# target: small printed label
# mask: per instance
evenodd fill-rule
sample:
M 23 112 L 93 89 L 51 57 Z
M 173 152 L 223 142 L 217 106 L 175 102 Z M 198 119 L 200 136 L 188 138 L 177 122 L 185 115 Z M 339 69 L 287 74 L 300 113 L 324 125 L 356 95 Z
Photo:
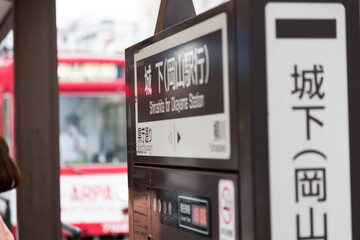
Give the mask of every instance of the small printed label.
M 236 235 L 235 228 L 235 190 L 233 181 L 229 180 L 223 180 L 223 179 L 219 181 L 218 191 L 219 207 L 219 240 L 235 240 Z

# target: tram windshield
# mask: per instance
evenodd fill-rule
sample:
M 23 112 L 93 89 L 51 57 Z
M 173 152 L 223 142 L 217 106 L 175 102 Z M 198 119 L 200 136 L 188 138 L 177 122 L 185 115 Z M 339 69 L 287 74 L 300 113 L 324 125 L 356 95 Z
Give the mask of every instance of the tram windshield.
M 2 134 L 4 137 L 9 147 L 9 150 L 13 158 L 13 144 L 11 136 L 12 136 L 12 131 L 11 133 L 12 128 L 11 123 L 12 123 L 11 114 L 11 105 L 10 94 L 4 94 L 3 98 L 2 115 Z
M 60 96 L 59 103 L 59 113 L 60 135 L 59 143 L 60 153 L 60 161 L 62 165 L 105 163 L 115 163 L 126 162 L 126 148 L 125 97 L 122 93 L 117 95 L 91 96 L 92 95 L 80 96 Z

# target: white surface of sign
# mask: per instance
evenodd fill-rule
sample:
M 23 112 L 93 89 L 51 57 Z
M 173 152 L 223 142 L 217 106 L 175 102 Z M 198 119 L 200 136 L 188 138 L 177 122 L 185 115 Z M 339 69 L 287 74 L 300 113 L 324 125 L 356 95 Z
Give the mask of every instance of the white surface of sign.
M 222 13 L 144 48 L 134 55 L 135 69 L 135 113 L 137 152 L 137 156 L 156 156 L 225 159 L 230 159 L 230 132 L 229 99 L 228 45 L 227 34 L 227 14 Z M 216 105 L 219 110 L 214 111 Z
M 270 199 L 271 205 L 271 231 L 273 240 L 295 240 L 310 239 L 333 240 L 352 240 L 351 205 L 348 102 L 345 7 L 338 3 L 268 3 L 266 7 L 266 46 L 267 68 L 269 148 Z
M 221 179 L 219 182 L 218 190 L 219 208 L 219 240 L 235 240 L 236 235 L 235 228 L 235 190 L 233 181 Z

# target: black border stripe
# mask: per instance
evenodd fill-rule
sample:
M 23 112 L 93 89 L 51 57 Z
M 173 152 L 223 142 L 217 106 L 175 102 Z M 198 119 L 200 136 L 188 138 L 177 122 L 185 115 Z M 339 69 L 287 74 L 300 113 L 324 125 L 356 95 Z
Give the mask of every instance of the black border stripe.
M 276 19 L 276 37 L 279 38 L 319 38 L 323 39 L 329 38 L 331 39 L 336 38 L 336 19 Z

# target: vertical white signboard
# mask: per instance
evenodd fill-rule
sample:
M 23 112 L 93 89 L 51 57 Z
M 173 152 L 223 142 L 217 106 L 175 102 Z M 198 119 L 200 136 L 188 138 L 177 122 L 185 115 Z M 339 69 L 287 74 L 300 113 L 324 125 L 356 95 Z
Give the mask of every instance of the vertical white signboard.
M 304 240 L 308 239 L 331 240 L 352 240 L 349 140 L 346 37 L 345 7 L 338 3 L 268 3 L 266 7 L 266 43 L 268 110 L 271 221 L 272 240 Z

